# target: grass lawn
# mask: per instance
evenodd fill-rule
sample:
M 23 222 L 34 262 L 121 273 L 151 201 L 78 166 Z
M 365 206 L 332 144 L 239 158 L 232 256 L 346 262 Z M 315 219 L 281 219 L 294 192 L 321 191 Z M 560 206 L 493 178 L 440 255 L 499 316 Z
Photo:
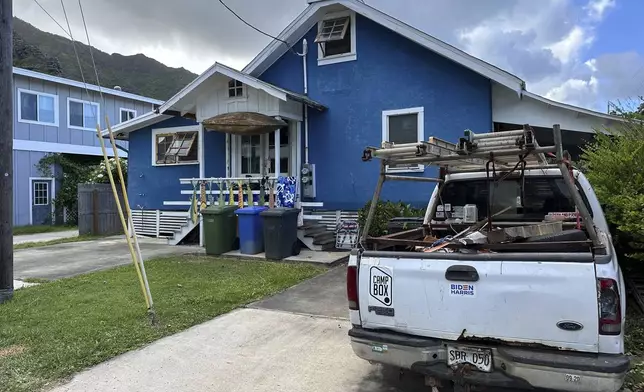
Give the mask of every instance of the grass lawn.
M 85 368 L 212 318 L 233 309 L 279 291 L 323 272 L 325 268 L 304 264 L 293 264 L 219 259 L 200 256 L 186 256 L 152 260 L 145 263 L 158 319 L 158 326 L 150 326 L 136 274 L 132 265 L 51 282 L 16 291 L 13 301 L 0 306 L 0 390 L 5 391 L 34 391 L 49 383 L 69 376 Z
M 64 226 L 42 225 L 29 225 L 25 226 L 21 226 L 13 227 L 13 235 L 17 236 L 21 235 L 34 234 L 55 232 L 64 231 L 75 230 L 78 228 L 75 226 Z
M 27 242 L 13 245 L 13 249 L 16 250 L 47 246 L 60 244 L 67 243 L 86 241 L 94 240 L 102 237 L 100 236 L 82 235 L 80 236 L 70 237 L 51 240 L 47 241 L 31 242 Z

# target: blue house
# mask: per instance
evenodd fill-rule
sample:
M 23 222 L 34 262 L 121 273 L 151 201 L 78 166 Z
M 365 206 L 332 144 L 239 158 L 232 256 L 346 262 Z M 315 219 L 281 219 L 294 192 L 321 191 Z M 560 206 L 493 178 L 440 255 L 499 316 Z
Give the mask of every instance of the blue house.
M 573 150 L 598 127 L 615 125 L 619 118 L 552 101 L 529 92 L 521 79 L 470 55 L 357 0 L 309 0 L 309 6 L 240 72 L 217 63 L 156 110 L 115 127 L 118 137 L 130 141 L 129 192 L 132 208 L 139 211 L 138 230 L 146 234 L 171 237 L 175 244 L 197 225 L 175 222 L 185 218 L 198 179 L 207 179 L 209 194 L 229 193 L 225 180 L 259 183 L 263 177 L 292 176 L 299 178 L 298 203 L 304 210 L 304 218 L 321 221 L 331 228 L 339 217 L 351 217 L 372 198 L 378 175 L 379 165 L 360 161 L 365 146 L 378 146 L 384 141 L 399 143 L 418 142 L 432 136 L 454 141 L 467 129 L 483 132 L 513 129 L 527 123 L 546 138 L 554 122 L 562 125 L 566 146 Z M 250 112 L 281 120 L 284 126 L 272 132 L 241 135 L 203 124 L 216 116 L 242 114 Z M 429 183 L 397 183 L 385 185 L 381 198 L 422 206 L 426 204 L 433 188 Z M 422 176 L 436 176 L 421 165 L 387 168 L 388 172 Z M 183 154 L 177 154 L 177 143 L 186 147 Z M 310 249 L 322 249 L 306 242 Z
M 52 201 L 60 187 L 59 177 L 63 174 L 60 168 L 52 168 L 53 177 L 44 178 L 36 166 L 43 157 L 50 153 L 64 153 L 80 157 L 103 156 L 96 130 L 97 118 L 105 128 L 105 114 L 109 117 L 111 124 L 117 124 L 137 117 L 137 115 L 149 112 L 163 102 L 122 91 L 117 87 L 113 89 L 100 88 L 105 100 L 101 100 L 98 86 L 19 68 L 13 68 L 14 96 L 14 136 L 13 140 L 14 184 L 14 225 L 62 223 L 68 215 L 62 211 L 55 212 Z M 127 142 L 120 142 L 121 146 L 127 149 Z M 128 157 L 126 152 L 120 152 L 120 156 Z M 108 154 L 113 155 L 112 149 L 108 147 Z

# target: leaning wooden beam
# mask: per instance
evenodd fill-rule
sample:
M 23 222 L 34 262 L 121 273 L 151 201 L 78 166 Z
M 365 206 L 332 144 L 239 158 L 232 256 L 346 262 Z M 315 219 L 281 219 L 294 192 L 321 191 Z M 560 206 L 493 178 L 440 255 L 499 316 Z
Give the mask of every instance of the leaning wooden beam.
M 368 213 L 364 228 L 362 230 L 361 239 L 360 243 L 364 243 L 367 239 L 369 230 L 375 214 L 376 207 L 380 197 L 380 195 L 385 178 L 386 166 L 384 161 L 380 161 L 380 172 L 377 184 L 372 199 Z
M 599 238 L 590 213 L 579 192 L 576 187 L 574 180 L 565 161 L 563 156 L 562 137 L 560 125 L 556 123 L 553 127 L 554 140 L 556 148 L 556 159 L 564 181 L 569 190 L 569 192 L 585 224 L 584 225 L 595 248 L 602 248 L 604 247 Z

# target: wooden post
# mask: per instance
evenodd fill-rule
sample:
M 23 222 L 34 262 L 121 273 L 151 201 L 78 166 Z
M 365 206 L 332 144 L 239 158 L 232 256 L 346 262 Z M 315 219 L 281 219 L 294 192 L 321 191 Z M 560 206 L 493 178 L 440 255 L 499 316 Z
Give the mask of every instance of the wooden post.
M 12 1 L 0 1 L 0 304 L 10 300 L 13 296 L 13 165 L 13 71 L 12 40 L 13 36 L 12 27 Z

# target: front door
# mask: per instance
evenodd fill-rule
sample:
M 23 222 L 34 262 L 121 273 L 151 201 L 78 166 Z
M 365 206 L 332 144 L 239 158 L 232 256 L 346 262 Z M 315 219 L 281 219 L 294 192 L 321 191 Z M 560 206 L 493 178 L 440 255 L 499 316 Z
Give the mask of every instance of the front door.
M 237 139 L 234 141 L 233 156 L 236 160 L 236 168 L 233 172 L 233 177 L 261 177 L 267 175 L 272 176 L 293 176 L 296 170 L 295 163 L 295 130 L 292 126 L 288 126 L 281 129 L 277 138 L 275 132 L 263 135 L 239 136 L 233 136 Z M 279 174 L 275 174 L 279 166 Z M 279 155 L 279 162 L 275 159 Z
M 52 198 L 51 191 L 52 193 L 52 181 L 47 179 L 40 179 L 38 180 L 32 180 L 31 186 L 32 192 L 31 191 L 32 198 L 31 202 L 32 214 L 32 225 L 47 225 L 52 224 L 52 206 L 51 202 Z

